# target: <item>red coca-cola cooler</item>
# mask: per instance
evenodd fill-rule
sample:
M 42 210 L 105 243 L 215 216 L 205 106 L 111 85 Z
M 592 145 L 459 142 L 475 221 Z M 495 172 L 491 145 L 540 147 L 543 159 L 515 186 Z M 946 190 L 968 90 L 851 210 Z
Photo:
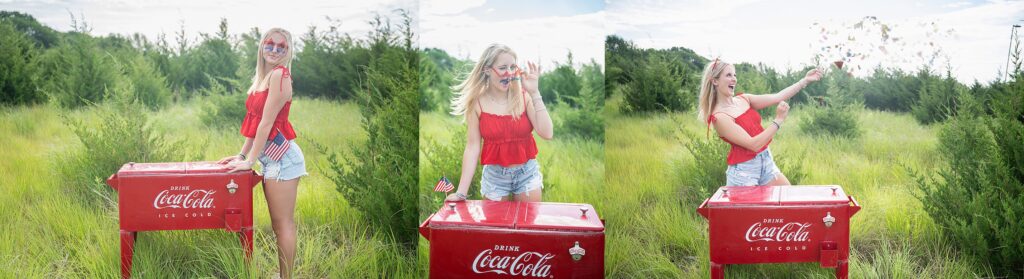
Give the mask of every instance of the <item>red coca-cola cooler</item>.
M 836 278 L 847 278 L 850 241 L 850 219 L 861 207 L 852 196 L 848 196 L 840 186 L 722 186 L 696 210 L 708 220 L 711 278 L 723 278 L 725 264 L 787 263 L 792 262 L 819 262 L 822 267 L 835 268 Z
M 602 278 L 604 270 L 604 251 L 605 239 L 603 222 L 590 204 L 534 202 L 504 202 L 469 200 L 462 202 L 448 203 L 421 224 L 419 231 L 430 243 L 430 278 Z
M 212 229 L 222 229 L 239 234 L 247 258 L 252 254 L 253 223 L 252 188 L 263 179 L 253 171 L 228 173 L 229 168 L 215 162 L 177 162 L 175 163 L 130 163 L 123 165 L 119 171 L 108 178 L 107 183 L 118 192 L 118 204 L 121 242 L 121 273 L 124 278 L 130 277 L 134 244 L 138 231 Z

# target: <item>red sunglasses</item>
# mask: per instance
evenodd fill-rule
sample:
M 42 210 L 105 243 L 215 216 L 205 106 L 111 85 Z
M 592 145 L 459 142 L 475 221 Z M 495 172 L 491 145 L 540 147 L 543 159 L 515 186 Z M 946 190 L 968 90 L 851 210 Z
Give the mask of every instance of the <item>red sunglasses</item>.
M 263 42 L 264 46 L 264 50 L 267 52 L 275 52 L 279 54 L 282 54 L 286 52 L 288 48 L 287 44 L 283 42 L 281 43 L 277 43 L 270 39 L 268 39 Z

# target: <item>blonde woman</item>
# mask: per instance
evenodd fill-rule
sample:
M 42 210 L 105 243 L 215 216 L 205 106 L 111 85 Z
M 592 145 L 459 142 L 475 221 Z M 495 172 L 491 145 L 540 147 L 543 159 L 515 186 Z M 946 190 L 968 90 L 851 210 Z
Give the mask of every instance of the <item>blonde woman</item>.
M 449 195 L 447 201 L 465 201 L 478 161 L 482 164 L 481 195 L 487 199 L 497 201 L 541 201 L 543 178 L 536 160 L 537 148 L 533 133 L 548 141 L 553 137 L 552 121 L 541 97 L 538 85 L 540 67 L 529 61 L 526 73 L 517 67 L 516 54 L 509 47 L 494 43 L 484 51 L 465 80 L 455 88 L 458 92 L 452 102 L 453 114 L 464 115 L 467 126 L 467 141 L 462 163 L 462 173 L 456 192 Z
M 735 93 L 735 88 L 738 81 L 734 65 L 715 59 L 705 67 L 700 90 L 699 101 L 698 118 L 707 123 L 709 132 L 712 124 L 720 138 L 732 146 L 727 158 L 728 167 L 726 171 L 727 186 L 790 185 L 788 178 L 778 169 L 768 146 L 774 136 L 783 126 L 790 107 L 785 101 L 792 97 L 808 85 L 821 79 L 823 73 L 817 69 L 810 70 L 801 80 L 777 93 L 760 95 Z M 761 115 L 756 111 L 773 105 L 777 105 L 775 118 L 767 128 L 763 127 Z
M 302 151 L 294 141 L 296 133 L 288 119 L 292 97 L 292 81 L 289 69 L 292 58 L 291 43 L 291 34 L 284 29 L 272 28 L 263 35 L 258 52 L 255 72 L 246 102 L 247 113 L 242 123 L 241 134 L 246 138 L 239 154 L 223 158 L 219 162 L 232 167 L 234 171 L 250 170 L 257 159 L 262 167 L 264 177 L 263 186 L 277 243 L 280 273 L 281 278 L 291 278 L 296 250 L 296 228 L 294 220 L 297 186 L 301 177 L 307 175 Z

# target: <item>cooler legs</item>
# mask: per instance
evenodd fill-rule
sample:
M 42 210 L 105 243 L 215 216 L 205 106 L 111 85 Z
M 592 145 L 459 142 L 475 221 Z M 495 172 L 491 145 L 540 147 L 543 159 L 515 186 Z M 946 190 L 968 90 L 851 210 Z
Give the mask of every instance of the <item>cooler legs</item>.
M 121 243 L 120 247 L 121 251 L 121 263 L 120 265 L 122 278 L 130 278 L 133 261 L 133 253 L 135 241 L 137 237 L 137 232 L 120 230 L 120 235 Z M 244 228 L 239 232 L 239 236 L 245 255 L 247 261 L 252 258 L 253 248 L 253 228 Z
M 848 277 L 848 260 L 840 260 L 839 262 L 838 260 L 838 265 L 836 268 L 836 278 L 839 279 L 847 279 Z
M 242 228 L 241 232 L 239 232 L 239 236 L 242 244 L 242 246 L 245 252 L 245 256 L 247 261 L 252 258 L 253 248 L 253 228 L 249 227 L 250 228 Z
M 718 264 L 714 262 L 710 262 L 710 277 L 713 279 L 723 279 L 724 277 L 724 267 L 722 264 Z
M 133 258 L 133 253 L 134 243 L 138 234 L 135 232 L 120 230 L 121 246 L 120 244 L 121 252 L 121 272 L 122 278 L 130 278 Z

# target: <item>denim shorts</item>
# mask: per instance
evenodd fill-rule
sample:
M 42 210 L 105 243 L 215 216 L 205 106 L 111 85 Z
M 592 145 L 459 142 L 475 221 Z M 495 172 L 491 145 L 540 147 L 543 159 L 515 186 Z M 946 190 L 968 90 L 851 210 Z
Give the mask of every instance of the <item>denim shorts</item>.
M 308 175 L 306 170 L 304 156 L 298 145 L 297 145 L 294 140 L 289 142 L 290 146 L 280 160 L 275 161 L 271 160 L 265 155 L 261 153 L 258 159 L 262 166 L 264 179 L 274 179 L 278 181 L 291 180 Z M 268 141 L 266 147 L 272 143 Z
M 498 165 L 484 165 L 482 170 L 481 185 L 481 194 L 488 199 L 498 201 L 505 197 L 518 194 L 527 193 L 534 190 L 543 188 L 543 177 L 539 165 L 535 159 L 531 159 L 520 166 L 512 167 L 505 167 Z
M 774 179 L 777 174 L 781 172 L 775 163 L 769 148 L 756 155 L 753 159 L 740 163 L 728 166 L 726 173 L 727 181 L 726 186 L 755 186 L 766 185 Z

